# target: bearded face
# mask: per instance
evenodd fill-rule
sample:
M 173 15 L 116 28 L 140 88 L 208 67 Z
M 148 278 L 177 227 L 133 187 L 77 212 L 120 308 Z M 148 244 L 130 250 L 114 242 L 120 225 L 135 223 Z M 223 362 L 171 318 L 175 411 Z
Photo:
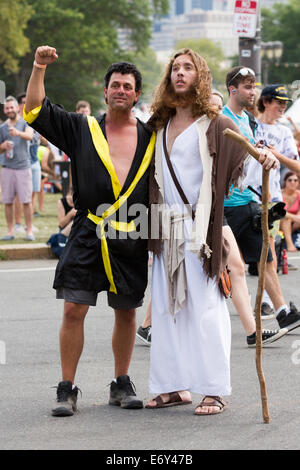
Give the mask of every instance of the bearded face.
M 172 64 L 170 79 L 170 83 L 167 95 L 167 105 L 171 107 L 178 107 L 176 106 L 184 107 L 189 106 L 195 100 L 196 94 L 195 88 L 197 81 L 197 71 L 190 55 L 184 54 L 177 57 Z

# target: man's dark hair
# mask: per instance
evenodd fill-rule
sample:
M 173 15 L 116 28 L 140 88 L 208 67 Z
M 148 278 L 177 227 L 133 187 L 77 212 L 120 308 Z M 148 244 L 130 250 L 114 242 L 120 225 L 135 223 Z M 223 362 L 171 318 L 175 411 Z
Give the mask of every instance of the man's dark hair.
M 239 84 L 245 82 L 243 81 L 250 80 L 251 82 L 255 82 L 255 76 L 250 73 L 244 76 L 243 76 L 237 73 L 242 69 L 246 67 L 242 66 L 236 66 L 229 71 L 226 77 L 226 85 L 228 92 L 229 90 L 229 86 L 233 86 L 237 88 Z
M 25 96 L 26 98 L 26 93 L 24 92 L 19 94 L 18 94 L 16 99 L 17 99 L 18 104 L 21 104 L 22 102 L 22 100 Z
M 267 96 L 260 97 L 257 103 L 257 108 L 260 113 L 263 113 L 265 110 L 264 101 L 271 103 L 274 98 L 271 96 L 265 95 Z
M 104 79 L 105 81 L 105 88 L 108 88 L 109 82 L 112 74 L 115 73 L 121 73 L 122 75 L 129 74 L 133 75 L 135 79 L 135 91 L 137 92 L 141 90 L 142 86 L 142 78 L 141 74 L 134 64 L 133 64 L 126 62 L 117 62 L 119 63 L 114 63 L 109 67 L 107 71 Z

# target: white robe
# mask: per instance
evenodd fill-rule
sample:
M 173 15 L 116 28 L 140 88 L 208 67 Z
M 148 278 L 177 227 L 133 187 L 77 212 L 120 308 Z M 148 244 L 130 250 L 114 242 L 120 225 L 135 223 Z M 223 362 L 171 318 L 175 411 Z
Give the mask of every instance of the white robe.
M 169 311 L 169 299 L 164 256 L 154 256 L 152 275 L 152 326 L 150 372 L 149 387 L 150 393 L 166 393 L 174 391 L 185 390 L 205 395 L 230 395 L 231 391 L 230 378 L 230 363 L 231 331 L 229 313 L 224 299 L 221 295 L 215 282 L 207 277 L 203 271 L 202 264 L 196 253 L 189 251 L 187 247 L 193 221 L 189 218 L 184 220 L 185 241 L 184 245 L 186 278 L 187 282 L 186 302 L 184 306 L 176 315 L 176 323 Z M 202 179 L 202 166 L 199 148 L 199 140 L 196 121 L 177 137 L 173 145 L 170 157 L 176 175 L 189 201 L 195 209 L 198 200 Z M 184 205 L 171 176 L 163 153 L 162 166 L 165 204 L 172 206 L 176 205 L 184 209 Z

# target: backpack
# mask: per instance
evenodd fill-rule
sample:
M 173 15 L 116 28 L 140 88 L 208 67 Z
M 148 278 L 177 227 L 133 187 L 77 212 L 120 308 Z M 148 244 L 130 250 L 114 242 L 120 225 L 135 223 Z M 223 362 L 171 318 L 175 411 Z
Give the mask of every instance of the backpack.
M 54 235 L 53 233 L 47 242 L 47 244 L 51 246 L 50 247 L 53 254 L 59 259 L 67 243 L 68 239 L 66 236 L 61 233 L 55 233 Z

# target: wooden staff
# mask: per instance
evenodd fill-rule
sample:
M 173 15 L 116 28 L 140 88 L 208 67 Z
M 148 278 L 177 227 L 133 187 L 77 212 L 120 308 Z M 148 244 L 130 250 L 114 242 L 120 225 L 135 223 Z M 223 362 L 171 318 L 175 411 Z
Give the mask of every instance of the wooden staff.
M 270 422 L 266 384 L 262 366 L 262 333 L 261 310 L 262 297 L 265 285 L 265 274 L 267 258 L 269 246 L 268 210 L 269 182 L 269 172 L 263 169 L 262 188 L 262 199 L 261 222 L 263 237 L 263 242 L 259 268 L 259 277 L 255 305 L 256 327 L 256 367 L 259 380 L 261 395 L 262 409 L 263 419 L 266 424 Z M 245 137 L 229 129 L 224 129 L 223 134 L 239 142 L 248 152 L 252 156 L 257 160 L 259 159 L 260 153 Z

